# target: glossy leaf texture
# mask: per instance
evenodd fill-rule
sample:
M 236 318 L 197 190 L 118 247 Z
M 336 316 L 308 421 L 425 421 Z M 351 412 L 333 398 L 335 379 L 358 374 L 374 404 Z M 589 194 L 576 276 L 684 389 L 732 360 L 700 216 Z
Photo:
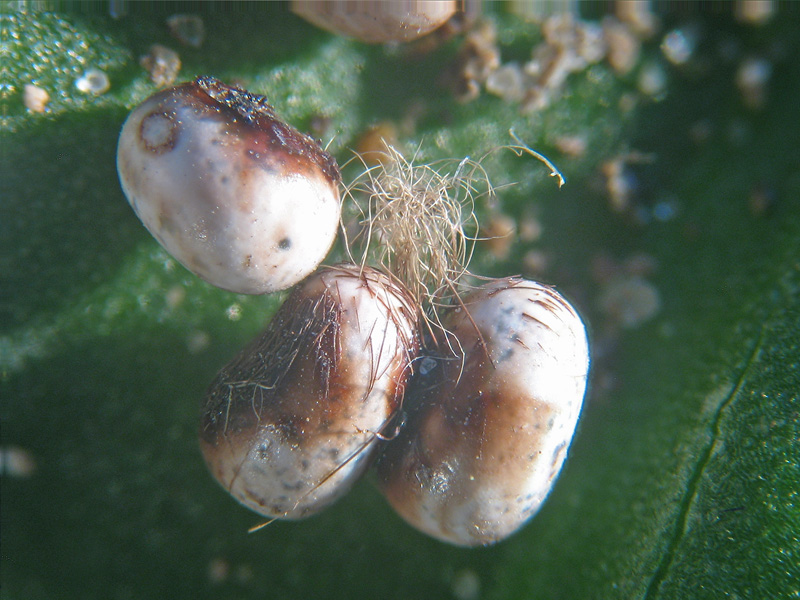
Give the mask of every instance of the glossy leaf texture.
M 3 40 L 0 232 L 0 436 L 4 459 L 23 450 L 36 468 L 2 473 L 0 593 L 4 599 L 31 598 L 490 598 L 800 598 L 800 128 L 794 90 L 800 89 L 799 21 L 791 10 L 760 26 L 739 24 L 727 10 L 666 13 L 657 38 L 645 44 L 644 59 L 661 61 L 668 79 L 663 100 L 644 99 L 636 90 L 636 74 L 620 77 L 604 62 L 570 76 L 562 94 L 543 110 L 524 114 L 518 104 L 487 94 L 462 105 L 443 83 L 460 45 L 458 36 L 427 52 L 364 45 L 314 29 L 279 4 L 189 4 L 207 24 L 202 48 L 180 46 L 164 25 L 175 6 L 128 3 L 128 14 L 114 20 L 106 11 L 49 13 L 3 11 Z M 215 289 L 187 272 L 161 249 L 136 218 L 121 193 L 113 161 L 118 133 L 130 109 L 156 90 L 137 60 L 154 42 L 170 46 L 182 55 L 181 81 L 204 73 L 267 94 L 279 114 L 303 131 L 325 122 L 316 134 L 344 164 L 364 131 L 377 122 L 394 121 L 403 150 L 417 161 L 483 156 L 492 148 L 513 143 L 508 130 L 555 161 L 569 181 L 560 191 L 541 163 L 506 151 L 493 152 L 482 162 L 498 191 L 498 208 L 521 223 L 534 214 L 543 234 L 516 237 L 506 258 L 480 244 L 473 268 L 483 276 L 530 275 L 532 258 L 547 259 L 539 278 L 571 298 L 589 323 L 593 363 L 589 394 L 567 465 L 543 509 L 520 533 L 491 548 L 467 550 L 446 546 L 412 530 L 386 505 L 369 477 L 329 510 L 303 522 L 273 523 L 255 534 L 246 533 L 259 519 L 228 497 L 206 472 L 196 439 L 201 397 L 214 375 L 271 317 L 283 296 L 241 296 Z M 622 271 L 656 294 L 657 313 L 627 329 L 614 320 L 609 291 Z M 490 4 L 487 17 L 496 23 L 504 62 L 529 59 L 539 28 Z M 637 189 L 632 210 L 613 211 L 602 173 L 603 163 L 631 152 L 649 157 L 632 165 Z M 772 61 L 766 101 L 760 111 L 745 107 L 735 81 L 738 64 L 750 54 Z M 681 68 L 665 63 L 658 42 L 669 30 L 689 26 L 702 32 L 695 59 Z M 96 98 L 78 93 L 73 82 L 91 65 L 107 71 L 112 88 Z M 51 94 L 50 111 L 32 115 L 22 106 L 22 85 L 35 80 Z M 582 136 L 587 151 L 575 159 L 559 152 L 558 140 L 566 136 Z M 343 170 L 345 182 L 357 172 L 353 164 Z

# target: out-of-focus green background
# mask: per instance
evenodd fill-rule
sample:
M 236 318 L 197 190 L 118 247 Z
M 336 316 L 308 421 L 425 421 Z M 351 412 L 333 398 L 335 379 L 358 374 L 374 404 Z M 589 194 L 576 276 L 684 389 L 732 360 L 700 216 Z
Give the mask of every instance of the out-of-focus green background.
M 523 114 L 518 104 L 487 94 L 462 105 L 442 83 L 461 44 L 459 36 L 429 50 L 367 46 L 314 29 L 279 4 L 127 4 L 127 14 L 113 19 L 105 5 L 68 4 L 64 12 L 46 13 L 5 2 L 2 17 L 0 224 L 0 429 L 3 457 L 26 455 L 34 467 L 6 469 L 2 476 L 0 594 L 4 598 L 521 598 L 800 598 L 800 151 L 798 14 L 780 11 L 765 25 L 742 24 L 725 4 L 705 13 L 686 5 L 660 7 L 660 32 L 644 46 L 638 70 L 620 77 L 604 62 L 571 76 L 561 96 L 544 110 Z M 508 129 L 556 162 L 569 181 L 560 191 L 539 162 L 497 151 L 484 162 L 504 213 L 516 218 L 521 230 L 504 260 L 480 248 L 474 269 L 487 276 L 528 273 L 546 258 L 537 275 L 572 298 L 589 323 L 594 359 L 590 391 L 567 466 L 542 511 L 519 534 L 489 549 L 459 549 L 440 544 L 412 530 L 385 504 L 369 476 L 332 509 L 302 522 L 275 523 L 255 534 L 245 533 L 260 518 L 237 505 L 207 474 L 195 440 L 200 400 L 215 372 L 269 319 L 281 297 L 245 297 L 213 289 L 173 262 L 141 226 L 120 191 L 115 168 L 116 138 L 128 111 L 156 89 L 137 60 L 155 42 L 174 48 L 182 58 L 181 81 L 205 73 L 268 95 L 280 115 L 303 130 L 324 121 L 321 137 L 343 164 L 368 126 L 389 120 L 399 126 L 399 145 L 420 161 L 480 155 L 511 142 Z M 503 61 L 526 61 L 541 32 L 502 5 L 489 5 L 486 17 L 496 24 Z M 628 166 L 635 193 L 628 211 L 613 210 L 601 165 L 635 151 L 650 158 Z M 746 57 L 765 58 L 772 67 L 762 108 L 747 108 L 736 83 L 737 71 Z M 166 16 L 185 11 L 201 14 L 208 34 L 200 49 L 183 46 L 168 34 Z M 694 55 L 684 66 L 666 62 L 658 44 L 673 29 L 698 34 Z M 610 297 L 636 304 L 656 293 L 658 309 L 650 319 L 620 328 Z M 78 93 L 73 83 L 89 67 L 100 67 L 110 76 L 111 90 L 97 97 Z M 637 74 L 644 64 L 658 64 L 667 78 L 663 94 L 651 99 L 637 91 Z M 26 112 L 20 90 L 30 81 L 50 92 L 46 114 Z M 563 136 L 581 136 L 587 151 L 576 159 L 558 151 Z M 534 213 L 542 237 L 525 235 L 521 226 Z M 601 6 L 582 8 L 601 18 Z

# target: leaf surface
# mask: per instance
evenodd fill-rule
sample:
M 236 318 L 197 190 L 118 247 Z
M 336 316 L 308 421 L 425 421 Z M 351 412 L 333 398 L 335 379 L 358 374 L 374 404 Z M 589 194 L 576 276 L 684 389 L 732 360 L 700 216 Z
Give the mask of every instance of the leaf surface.
M 635 86 L 602 63 L 571 77 L 562 97 L 544 111 L 524 115 L 516 105 L 488 95 L 461 105 L 439 84 L 458 50 L 454 40 L 426 55 L 363 45 L 314 30 L 279 5 L 228 8 L 223 4 L 198 5 L 209 33 L 201 50 L 178 46 L 163 26 L 170 7 L 132 5 L 122 20 L 99 14 L 6 13 L 2 21 L 10 59 L 3 77 L 0 350 L 2 446 L 22 448 L 36 460 L 36 471 L 28 478 L 2 475 L 2 598 L 98 597 L 455 598 L 800 598 L 800 153 L 800 125 L 791 91 L 800 88 L 797 18 L 783 15 L 762 28 L 748 29 L 718 15 L 697 15 L 708 46 L 735 41 L 743 53 L 777 47 L 766 108 L 755 112 L 743 108 L 734 84 L 736 64 L 717 61 L 703 74 L 671 70 L 666 100 L 620 109 Z M 155 90 L 136 62 L 153 42 L 177 48 L 183 60 L 182 79 L 208 73 L 268 94 L 278 113 L 302 129 L 325 116 L 331 149 L 344 164 L 361 133 L 377 121 L 414 119 L 399 142 L 420 161 L 481 156 L 509 142 L 508 129 L 555 161 L 568 177 L 561 191 L 538 161 L 495 151 L 482 163 L 499 190 L 501 209 L 521 222 L 534 210 L 544 232 L 538 241 L 515 240 L 507 260 L 480 248 L 474 270 L 493 277 L 526 271 L 526 254 L 535 249 L 549 258 L 544 277 L 574 299 L 590 325 L 594 361 L 589 396 L 566 467 L 545 507 L 519 534 L 491 548 L 469 550 L 447 547 L 412 530 L 390 510 L 368 478 L 331 509 L 304 522 L 275 523 L 254 535 L 245 533 L 259 518 L 236 504 L 207 474 L 195 440 L 200 400 L 213 375 L 266 323 L 281 297 L 244 297 L 217 290 L 194 277 L 163 252 L 137 220 L 119 189 L 114 158 L 118 133 L 129 110 Z M 643 252 L 658 265 L 645 278 L 657 293 L 660 308 L 651 320 L 622 330 L 601 307 L 607 284 L 593 275 L 604 256 L 620 262 Z M 618 215 L 610 207 L 599 175 L 601 163 L 631 149 L 655 156 L 642 170 L 641 214 Z M 508 15 L 496 14 L 504 56 L 526 60 L 539 29 Z M 113 87 L 97 98 L 78 94 L 73 83 L 89 65 L 107 70 Z M 21 86 L 32 81 L 50 91 L 50 113 L 29 115 L 21 103 Z M 588 152 L 573 160 L 556 152 L 556 140 L 564 135 L 583 135 Z M 700 124 L 708 134 L 704 142 L 692 143 L 689 133 Z M 654 218 L 666 206 L 670 218 Z

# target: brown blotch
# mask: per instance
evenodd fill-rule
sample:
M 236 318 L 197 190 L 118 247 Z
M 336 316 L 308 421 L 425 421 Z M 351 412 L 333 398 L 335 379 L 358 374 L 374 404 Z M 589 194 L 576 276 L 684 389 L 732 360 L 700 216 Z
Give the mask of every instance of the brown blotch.
M 169 110 L 151 112 L 140 121 L 138 138 L 145 149 L 149 152 L 159 155 L 170 151 L 174 149 L 177 142 L 179 127 L 176 112 Z M 163 132 L 153 130 L 158 128 L 168 128 Z
M 538 424 L 552 416 L 552 409 L 516 386 L 500 381 L 481 346 L 468 350 L 465 362 L 451 355 L 439 358 L 439 368 L 426 377 L 425 385 L 419 385 L 421 378 L 408 389 L 416 391 L 415 397 L 407 398 L 406 405 L 415 406 L 397 440 L 387 447 L 378 464 L 378 474 L 385 491 L 394 498 L 406 497 L 409 502 L 421 485 L 431 494 L 437 494 L 432 479 L 424 474 L 438 472 L 447 464 L 458 465 L 458 473 L 448 481 L 450 494 L 468 496 L 471 488 L 483 485 L 490 481 L 505 481 L 512 490 L 514 481 L 524 482 L 531 467 L 531 460 L 537 458 L 546 432 Z
M 331 184 L 336 185 L 342 180 L 338 165 L 332 155 L 322 149 L 316 141 L 279 119 L 265 97 L 239 88 L 227 85 L 213 77 L 201 76 L 193 82 L 181 86 L 198 99 L 207 104 L 213 104 L 220 112 L 225 111 L 231 116 L 233 121 L 242 124 L 241 138 L 253 140 L 249 156 L 255 160 L 265 160 L 269 170 L 275 170 L 276 162 L 295 172 L 302 172 L 312 165 L 321 170 Z M 282 159 L 277 159 L 270 155 L 275 152 L 279 152 L 284 155 Z M 260 141 L 264 143 L 264 150 L 256 149 Z
M 209 388 L 203 414 L 200 436 L 206 443 L 215 444 L 218 436 L 234 436 L 272 424 L 290 441 L 298 441 L 305 431 L 317 431 L 321 422 L 335 422 L 340 417 L 338 403 L 329 401 L 331 389 L 339 379 L 346 377 L 339 367 L 341 352 L 339 337 L 341 310 L 338 300 L 327 291 L 315 297 L 314 292 L 301 286 L 295 290 L 276 314 L 267 329 L 219 373 Z

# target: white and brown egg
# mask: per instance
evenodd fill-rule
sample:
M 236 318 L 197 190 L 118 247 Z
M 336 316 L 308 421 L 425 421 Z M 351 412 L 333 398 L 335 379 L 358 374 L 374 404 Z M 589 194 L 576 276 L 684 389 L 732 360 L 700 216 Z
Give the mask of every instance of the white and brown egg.
M 295 289 L 273 319 L 265 332 L 219 373 L 209 389 L 200 428 L 201 447 L 208 466 L 220 484 L 242 504 L 267 517 L 297 519 L 317 512 L 344 494 L 368 466 L 383 432 L 398 412 L 411 365 L 418 348 L 416 320 L 419 313 L 405 290 L 393 279 L 370 267 L 344 265 L 322 268 Z
M 211 77 L 199 77 L 194 81 L 165 90 L 148 98 L 130 114 L 122 129 L 117 150 L 117 165 L 123 191 L 140 219 L 166 250 L 191 271 L 217 287 L 240 293 L 259 294 L 289 288 L 313 271 L 323 259 L 334 241 L 341 211 L 339 170 L 334 158 L 319 147 L 315 141 L 278 119 L 266 98 L 223 83 Z
M 377 465 L 380 488 L 396 511 L 414 527 L 440 540 L 461 546 L 490 545 L 512 534 L 539 510 L 560 472 L 580 414 L 588 374 L 589 351 L 583 322 L 567 301 L 552 288 L 521 279 L 509 278 L 490 283 L 464 297 L 462 307 L 452 309 L 442 322 L 449 336 L 438 345 L 448 350 L 435 357 L 435 366 L 417 378 L 406 394 L 410 405 L 415 405 L 402 432 L 386 448 Z
M 437 0 L 377 2 L 364 2 L 360 0 L 342 0 L 321 2 L 317 0 L 292 0 L 291 5 L 292 11 L 311 23 L 330 32 L 353 38 L 366 43 L 409 42 L 430 33 L 444 24 L 457 13 L 462 2 L 451 0 Z

